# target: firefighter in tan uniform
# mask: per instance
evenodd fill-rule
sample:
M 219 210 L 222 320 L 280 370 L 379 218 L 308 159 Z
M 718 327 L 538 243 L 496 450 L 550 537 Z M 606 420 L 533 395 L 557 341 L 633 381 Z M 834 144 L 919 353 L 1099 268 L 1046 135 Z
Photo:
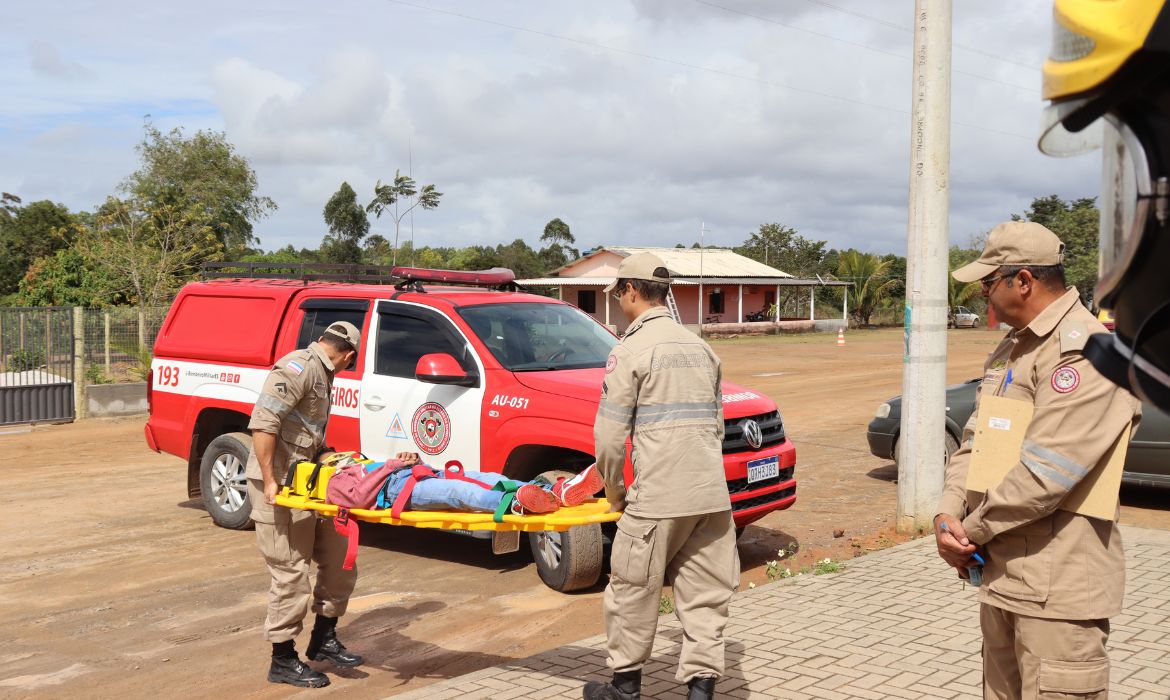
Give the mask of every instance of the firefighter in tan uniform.
M 959 282 L 982 282 L 983 293 L 999 318 L 1013 328 L 990 355 L 979 391 L 980 402 L 993 395 L 1032 403 L 1034 413 L 1024 432 L 1020 457 L 999 484 L 982 493 L 966 491 L 976 417 L 965 426 L 963 443 L 948 465 L 934 532 L 940 556 L 966 579 L 977 552 L 985 561 L 979 593 L 983 647 L 984 698 L 1107 698 L 1110 666 L 1105 647 L 1111 617 L 1121 610 L 1125 573 L 1124 554 L 1116 520 L 1101 520 L 1060 509 L 1063 500 L 1083 479 L 1104 467 L 1111 449 L 1127 436 L 1140 417 L 1140 403 L 1096 372 L 1081 352 L 1089 335 L 1104 328 L 1080 302 L 1076 288 L 1066 288 L 1062 263 L 1064 246 L 1050 230 L 1034 222 L 1012 221 L 993 228 L 980 259 L 952 273 Z
M 356 570 L 342 569 L 347 540 L 336 532 L 330 519 L 319 518 L 316 513 L 274 505 L 274 499 L 289 467 L 299 461 L 314 461 L 323 450 L 331 403 L 331 392 L 335 371 L 351 366 L 360 346 L 360 331 L 347 321 L 330 324 L 319 340 L 280 359 L 268 375 L 248 425 L 254 440 L 246 469 L 258 544 L 271 576 L 265 638 L 273 644 L 268 681 L 304 687 L 322 687 L 330 684 L 327 676 L 301 662 L 294 647 L 310 605 L 317 616 L 306 653 L 310 660 L 326 659 L 341 667 L 360 665 L 362 658 L 350 652 L 337 640 L 335 629 L 338 618 L 343 615 L 356 581 Z M 316 586 L 310 591 L 309 562 L 317 564 Z
M 641 668 L 651 655 L 664 577 L 674 585 L 675 609 L 685 631 L 676 678 L 689 685 L 689 698 L 710 698 L 725 667 L 723 630 L 727 622 L 730 599 L 739 582 L 739 559 L 722 458 L 723 421 L 720 361 L 704 341 L 674 321 L 664 306 L 670 283 L 669 273 L 658 256 L 640 252 L 621 261 L 616 281 L 604 290 L 615 294 L 630 325 L 608 359 L 595 428 L 596 460 L 605 482 L 606 497 L 615 509 L 623 510 L 612 547 L 610 580 L 604 596 L 608 662 L 614 673 L 612 683 L 589 682 L 584 689 L 585 700 L 640 698 Z M 634 482 L 624 484 L 625 443 L 632 433 Z

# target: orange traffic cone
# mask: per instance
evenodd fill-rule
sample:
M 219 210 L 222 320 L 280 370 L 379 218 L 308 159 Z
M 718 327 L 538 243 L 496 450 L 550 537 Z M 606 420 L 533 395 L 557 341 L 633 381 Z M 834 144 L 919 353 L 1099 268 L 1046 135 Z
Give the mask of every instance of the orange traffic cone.
M 846 344 L 844 334 L 844 328 L 839 328 L 836 345 L 839 347 L 844 347 Z

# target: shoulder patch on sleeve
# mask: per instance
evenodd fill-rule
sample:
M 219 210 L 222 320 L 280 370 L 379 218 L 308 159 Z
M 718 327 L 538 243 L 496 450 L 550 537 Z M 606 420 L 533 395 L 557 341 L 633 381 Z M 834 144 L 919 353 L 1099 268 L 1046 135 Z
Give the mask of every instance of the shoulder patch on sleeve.
M 291 360 L 287 362 L 286 366 L 288 370 L 296 375 L 300 375 L 304 370 L 304 366 L 299 362 Z
M 1065 366 L 1056 368 L 1051 377 L 1051 384 L 1053 389 L 1057 392 L 1063 394 L 1067 394 L 1072 392 L 1077 389 L 1081 381 L 1080 373 L 1074 368 L 1070 366 Z
M 1060 350 L 1061 354 L 1072 352 L 1081 352 L 1084 348 L 1090 334 L 1086 326 L 1079 323 L 1073 323 L 1060 326 L 1058 330 L 1059 336 Z
M 612 372 L 616 368 L 618 360 L 615 354 L 611 353 L 608 357 L 606 362 L 605 369 L 605 373 L 608 374 Z

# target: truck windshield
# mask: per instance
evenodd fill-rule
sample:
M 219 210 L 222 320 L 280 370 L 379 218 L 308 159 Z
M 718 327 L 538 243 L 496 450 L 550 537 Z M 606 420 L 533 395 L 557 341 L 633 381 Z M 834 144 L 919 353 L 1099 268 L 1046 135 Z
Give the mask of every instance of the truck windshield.
M 502 365 L 510 371 L 539 371 L 604 367 L 610 351 L 618 340 L 606 328 L 575 307 L 563 304 L 543 303 L 502 303 L 458 308 L 458 312 Z

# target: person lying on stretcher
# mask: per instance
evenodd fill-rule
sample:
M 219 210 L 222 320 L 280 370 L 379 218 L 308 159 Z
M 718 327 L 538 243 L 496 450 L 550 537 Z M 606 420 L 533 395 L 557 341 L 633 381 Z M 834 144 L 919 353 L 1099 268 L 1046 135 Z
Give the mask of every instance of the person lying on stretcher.
M 494 488 L 500 482 L 513 481 L 517 486 L 510 508 L 512 515 L 541 514 L 553 512 L 560 508 L 580 505 L 604 487 L 604 483 L 594 463 L 571 479 L 559 479 L 553 484 L 511 480 L 498 473 L 446 470 L 427 466 L 434 478 L 415 478 L 409 499 L 409 510 L 422 511 L 445 510 L 467 512 L 495 512 L 508 492 Z M 383 488 L 386 503 L 395 503 L 409 483 L 417 465 L 422 464 L 419 453 L 401 452 L 394 457 L 404 465 L 391 474 Z M 322 463 L 328 464 L 336 453 L 325 453 L 321 459 Z M 376 463 L 366 469 L 377 468 Z

